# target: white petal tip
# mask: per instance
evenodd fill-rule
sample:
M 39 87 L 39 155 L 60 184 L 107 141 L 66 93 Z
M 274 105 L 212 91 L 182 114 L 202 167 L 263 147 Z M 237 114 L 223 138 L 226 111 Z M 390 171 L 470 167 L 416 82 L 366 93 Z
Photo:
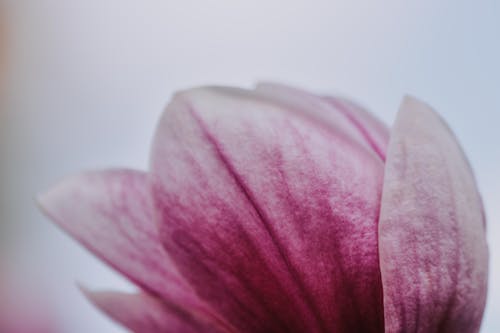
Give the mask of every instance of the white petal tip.
M 400 128 L 402 130 L 414 130 L 418 128 L 427 131 L 431 123 L 434 126 L 443 126 L 446 128 L 448 127 L 438 113 L 427 103 L 411 95 L 405 95 L 401 103 L 395 124 L 395 126 Z
M 423 101 L 411 95 L 405 95 L 402 101 L 399 109 L 400 113 L 409 113 L 413 114 L 422 113 L 422 112 L 436 114 L 436 113 L 430 105 Z
M 38 207 L 42 213 L 54 222 L 58 224 L 58 212 L 61 207 L 67 203 L 67 201 L 71 195 L 72 189 L 74 190 L 74 185 L 78 178 L 77 176 L 67 178 L 45 191 L 40 193 L 35 196 L 35 201 Z
M 53 220 L 53 218 L 52 214 L 54 209 L 54 204 L 56 196 L 57 198 L 58 186 L 50 189 L 44 192 L 42 192 L 36 195 L 34 199 L 36 204 L 38 208 L 44 215 L 52 220 Z

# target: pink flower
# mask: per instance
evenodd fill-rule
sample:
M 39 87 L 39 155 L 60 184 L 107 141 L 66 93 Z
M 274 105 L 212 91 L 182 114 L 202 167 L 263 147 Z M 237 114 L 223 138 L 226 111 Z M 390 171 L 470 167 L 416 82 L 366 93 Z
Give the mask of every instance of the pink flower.
M 138 295 L 86 292 L 90 300 L 110 316 L 136 332 L 478 332 L 486 299 L 488 254 L 482 205 L 469 164 L 452 132 L 431 108 L 412 97 L 405 97 L 391 132 L 371 115 L 353 103 L 339 98 L 321 97 L 286 86 L 263 84 L 253 91 L 215 87 L 193 89 L 176 95 L 161 118 L 153 143 L 150 170 L 146 172 L 120 169 L 85 173 L 65 181 L 40 197 L 40 203 L 48 216 L 89 249 L 140 287 Z

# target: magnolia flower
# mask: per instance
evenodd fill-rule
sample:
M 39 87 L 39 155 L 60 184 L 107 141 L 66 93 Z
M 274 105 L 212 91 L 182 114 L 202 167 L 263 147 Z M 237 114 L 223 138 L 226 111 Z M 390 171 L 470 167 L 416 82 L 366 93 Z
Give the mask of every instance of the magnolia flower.
M 251 91 L 218 87 L 198 88 L 177 94 L 162 116 L 155 135 L 149 172 L 119 169 L 84 173 L 63 182 L 40 197 L 40 204 L 49 217 L 94 253 L 141 288 L 137 294 L 85 291 L 91 301 L 111 317 L 136 332 L 478 332 L 486 297 L 488 252 L 485 237 L 485 220 L 481 202 L 469 164 L 454 136 L 438 115 L 422 102 L 406 96 L 391 131 L 360 107 L 344 99 L 318 96 L 286 86 L 264 84 Z

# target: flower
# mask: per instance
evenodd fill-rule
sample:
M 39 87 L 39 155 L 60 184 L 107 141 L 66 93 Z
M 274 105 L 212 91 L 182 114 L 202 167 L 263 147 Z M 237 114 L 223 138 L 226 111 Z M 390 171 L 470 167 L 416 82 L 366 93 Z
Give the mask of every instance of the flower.
M 411 97 L 405 97 L 391 132 L 370 114 L 348 100 L 318 96 L 282 85 L 262 84 L 254 90 L 214 87 L 193 89 L 177 94 L 162 116 L 154 138 L 149 171 L 115 170 L 87 172 L 66 180 L 39 198 L 41 206 L 49 217 L 89 249 L 140 287 L 138 294 L 106 293 L 85 291 L 90 300 L 110 316 L 136 332 L 475 332 L 479 330 L 486 297 L 488 252 L 485 236 L 485 220 L 481 201 L 470 166 L 451 131 L 430 107 Z

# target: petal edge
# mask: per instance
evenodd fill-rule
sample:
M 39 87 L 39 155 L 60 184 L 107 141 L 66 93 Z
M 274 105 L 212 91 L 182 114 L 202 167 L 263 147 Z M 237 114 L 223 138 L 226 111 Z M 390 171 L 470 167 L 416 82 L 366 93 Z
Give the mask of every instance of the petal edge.
M 385 323 L 387 332 L 475 332 L 479 330 L 486 297 L 488 252 L 485 235 L 483 208 L 471 169 L 455 137 L 440 117 L 427 105 L 411 97 L 405 97 L 391 134 L 387 158 L 379 225 L 380 262 L 384 292 Z

